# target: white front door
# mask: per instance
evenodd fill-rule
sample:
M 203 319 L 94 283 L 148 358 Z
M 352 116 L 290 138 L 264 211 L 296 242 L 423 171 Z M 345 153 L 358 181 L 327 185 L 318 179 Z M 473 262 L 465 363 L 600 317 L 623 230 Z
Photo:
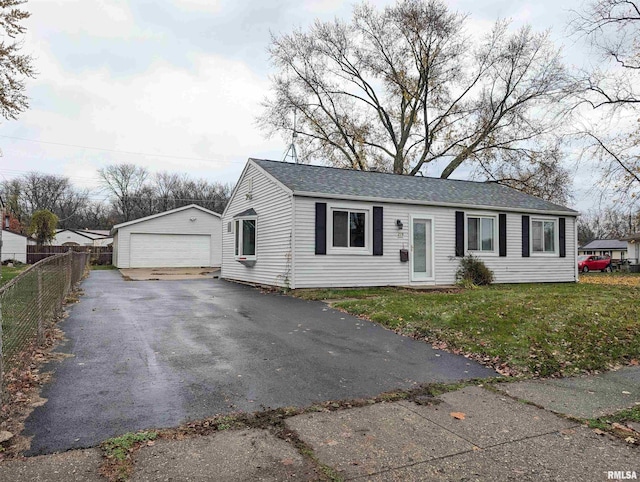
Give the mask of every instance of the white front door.
M 433 253 L 433 219 L 428 217 L 411 216 L 411 281 L 429 281 L 434 280 Z

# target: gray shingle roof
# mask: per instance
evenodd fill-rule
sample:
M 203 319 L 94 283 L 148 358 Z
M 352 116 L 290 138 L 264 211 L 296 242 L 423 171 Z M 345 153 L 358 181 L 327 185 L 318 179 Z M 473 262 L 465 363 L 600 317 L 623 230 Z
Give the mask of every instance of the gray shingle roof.
M 615 239 L 605 239 L 601 240 L 594 240 L 583 246 L 578 249 L 582 250 L 624 250 L 628 248 L 627 241 L 623 241 Z
M 533 211 L 546 211 L 561 212 L 577 216 L 577 211 L 561 206 L 495 183 L 453 180 L 351 170 L 265 160 L 251 159 L 258 165 L 290 189 L 295 193 L 311 193 L 334 196 L 338 199 L 342 196 L 396 200 L 403 202 L 414 201 L 418 203 L 489 207 Z

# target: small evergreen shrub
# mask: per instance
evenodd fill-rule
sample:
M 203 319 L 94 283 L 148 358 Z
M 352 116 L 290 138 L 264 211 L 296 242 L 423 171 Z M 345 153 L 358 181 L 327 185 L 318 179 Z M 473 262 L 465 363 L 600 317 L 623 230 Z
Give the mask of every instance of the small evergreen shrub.
M 460 265 L 456 273 L 456 280 L 464 286 L 474 285 L 477 286 L 488 285 L 492 283 L 494 279 L 494 273 L 485 265 L 483 261 L 469 254 L 460 260 Z

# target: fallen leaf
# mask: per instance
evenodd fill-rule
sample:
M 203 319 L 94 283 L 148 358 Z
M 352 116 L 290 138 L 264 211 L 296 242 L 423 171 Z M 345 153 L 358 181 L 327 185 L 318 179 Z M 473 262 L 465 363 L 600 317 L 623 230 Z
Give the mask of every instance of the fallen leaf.
M 626 432 L 633 432 L 633 429 L 630 428 L 626 426 L 616 422 L 615 421 L 612 425 L 613 428 L 616 429 Z
M 464 420 L 465 418 L 465 414 L 461 412 L 451 412 L 450 415 L 454 418 L 460 420 Z
M 629 364 L 633 366 L 637 366 L 640 365 L 640 363 L 637 359 L 634 359 L 630 360 Z
M 575 433 L 575 430 L 571 429 L 565 429 L 560 432 L 565 435 L 570 435 Z
M 294 460 L 291 458 L 285 458 L 280 461 L 283 465 L 287 466 L 292 465 L 294 464 Z
M 147 446 L 154 446 L 155 444 L 155 442 L 153 441 L 148 441 L 147 444 Z
M 607 432 L 605 432 L 601 430 L 596 428 L 597 429 L 593 429 L 594 433 L 598 434 L 599 435 L 603 435 Z
M 625 438 L 625 441 L 629 443 L 634 444 L 636 443 L 636 439 L 633 437 L 629 437 Z

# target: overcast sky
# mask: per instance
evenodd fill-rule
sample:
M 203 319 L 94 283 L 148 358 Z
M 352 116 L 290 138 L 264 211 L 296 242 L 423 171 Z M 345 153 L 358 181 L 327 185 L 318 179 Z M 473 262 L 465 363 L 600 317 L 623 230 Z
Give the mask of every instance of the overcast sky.
M 332 0 L 286 0 L 260 2 L 245 0 L 29 0 L 25 8 L 33 14 L 26 24 L 29 30 L 22 50 L 33 55 L 38 77 L 27 84 L 32 107 L 16 120 L 0 123 L 0 179 L 10 179 L 32 170 L 69 176 L 75 185 L 90 187 L 97 185 L 96 169 L 112 163 L 131 162 L 156 171 L 176 171 L 214 181 L 235 183 L 248 157 L 281 159 L 288 145 L 280 138 L 266 139 L 255 125 L 255 118 L 268 91 L 271 69 L 266 51 L 271 33 L 282 33 L 308 25 L 315 18 L 349 17 L 352 3 Z M 529 22 L 536 30 L 550 29 L 558 45 L 565 45 L 567 63 L 582 63 L 583 48 L 567 36 L 566 27 L 570 9 L 581 9 L 582 0 L 450 0 L 450 8 L 471 14 L 473 28 L 486 29 L 498 18 L 512 18 L 515 27 Z M 594 204 L 580 187 L 574 205 L 583 211 L 591 208 Z M 377 5 L 392 3 L 374 0 Z M 94 199 L 106 198 L 96 193 Z

